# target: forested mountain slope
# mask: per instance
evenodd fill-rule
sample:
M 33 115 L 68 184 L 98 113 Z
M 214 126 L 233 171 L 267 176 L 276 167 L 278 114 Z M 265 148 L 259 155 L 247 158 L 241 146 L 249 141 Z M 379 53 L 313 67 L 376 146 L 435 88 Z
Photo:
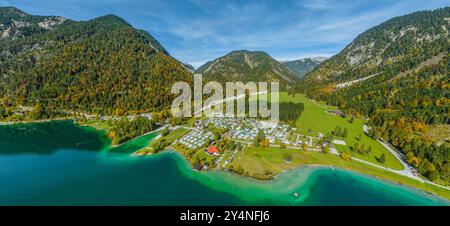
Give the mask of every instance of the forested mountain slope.
M 120 115 L 129 112 L 156 111 L 169 107 L 174 96 L 170 94 L 171 85 L 178 81 L 192 81 L 192 76 L 183 65 L 169 55 L 165 49 L 147 32 L 135 29 L 122 19 L 112 14 L 87 21 L 78 22 L 72 21 L 66 21 L 51 29 L 31 29 L 26 31 L 17 31 L 14 27 L 10 27 L 10 34 L 20 34 L 10 38 L 0 39 L 0 98 L 2 102 L 0 109 L 0 114 L 4 117 L 9 117 L 17 106 L 37 106 L 44 108 L 41 117 L 47 117 L 51 114 L 62 110 L 109 115 L 114 114 Z M 8 6 L 6 14 L 4 8 L 0 9 L 0 17 L 3 21 L 19 17 L 23 23 L 34 23 L 35 17 Z M 8 26 L 2 23 L 2 27 Z
M 397 74 L 403 71 L 414 68 L 422 62 L 432 57 L 448 51 L 449 42 L 448 37 L 448 28 L 450 24 L 450 7 L 444 8 L 432 11 L 422 11 L 391 19 L 362 33 L 351 43 L 338 54 L 325 61 L 311 72 L 306 75 L 302 83 L 304 89 L 309 89 L 319 84 L 330 84 L 364 77 L 382 71 L 385 77 L 389 77 Z
M 327 60 L 317 67 L 298 83 L 296 90 L 304 93 L 311 98 L 324 100 L 331 104 L 339 107 L 350 114 L 369 117 L 368 123 L 372 128 L 371 133 L 390 142 L 405 153 L 407 161 L 418 168 L 420 173 L 430 179 L 445 184 L 450 184 L 450 139 L 448 127 L 450 123 L 450 93 L 449 52 L 450 48 L 448 36 L 448 30 L 450 23 L 450 6 L 432 11 L 422 11 L 391 19 L 361 34 L 349 45 L 338 54 Z M 349 81 L 357 81 L 346 86 L 337 85 Z M 444 133 L 433 132 L 437 130 L 448 130 Z M 361 78 L 369 78 L 358 81 Z
M 293 72 L 264 52 L 260 51 L 254 51 L 241 50 L 237 51 L 233 51 L 221 57 L 207 63 L 199 67 L 196 71 L 196 73 L 202 73 L 206 80 L 222 82 L 231 81 L 238 81 L 245 82 L 252 81 L 256 82 L 261 81 L 267 82 L 274 81 L 279 81 L 282 86 L 292 85 L 297 79 Z

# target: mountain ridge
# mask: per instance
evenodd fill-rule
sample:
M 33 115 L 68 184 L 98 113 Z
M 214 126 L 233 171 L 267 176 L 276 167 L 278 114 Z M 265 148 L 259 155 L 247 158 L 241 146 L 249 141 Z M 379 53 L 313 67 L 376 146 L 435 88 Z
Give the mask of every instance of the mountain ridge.
M 288 68 L 295 73 L 298 78 L 302 78 L 305 74 L 313 70 L 313 69 L 328 58 L 325 57 L 306 57 L 308 58 L 304 58 L 296 60 L 280 61 L 280 62 Z
M 391 144 L 404 154 L 406 162 L 415 168 L 421 175 L 434 182 L 446 185 L 450 185 L 450 163 L 449 159 L 450 141 L 449 137 L 433 136 L 437 128 L 446 128 L 450 123 L 449 111 L 450 107 L 450 91 L 449 56 L 450 45 L 448 37 L 450 24 L 450 6 L 441 9 L 421 11 L 394 18 L 369 29 L 358 36 L 338 54 L 325 61 L 306 75 L 295 87 L 295 91 L 303 93 L 309 98 L 326 101 L 328 104 L 336 106 L 346 114 L 369 119 L 366 123 L 371 129 L 367 132 L 369 136 L 383 140 Z
M 116 15 L 106 15 L 86 21 L 69 21 L 60 24 L 52 29 L 31 29 L 21 35 L 0 40 L 0 97 L 3 103 L 0 107 L 0 116 L 8 117 L 18 105 L 31 106 L 38 105 L 46 107 L 47 113 L 43 113 L 37 118 L 46 118 L 60 109 L 107 115 L 119 115 L 130 112 L 159 111 L 168 108 L 174 96 L 170 93 L 170 85 L 178 81 L 192 81 L 192 76 L 180 62 L 168 54 L 164 47 L 148 33 L 134 28 L 126 21 Z M 20 13 L 20 17 L 27 23 L 34 24 L 35 20 L 46 17 L 24 14 Z M 18 14 L 13 14 L 8 19 L 8 14 L 0 14 L 2 21 L 6 21 L 2 28 Z
M 442 49 L 437 51 L 429 47 L 435 42 L 443 43 L 439 46 L 444 46 L 448 43 L 447 39 L 448 35 L 448 28 L 450 25 L 450 7 L 446 7 L 441 9 L 420 11 L 397 17 L 392 18 L 382 23 L 367 30 L 359 35 L 348 45 L 341 51 L 324 62 L 321 66 L 314 69 L 306 75 L 303 82 L 310 83 L 325 81 L 329 83 L 354 79 L 367 76 L 374 73 L 378 70 L 384 70 L 396 64 L 401 64 L 406 61 L 423 61 L 446 50 Z M 414 56 L 415 52 L 415 48 L 421 48 L 426 51 L 431 50 L 427 53 L 422 54 L 424 57 L 420 59 Z
M 274 59 L 268 54 L 262 51 L 234 50 L 225 55 L 207 62 L 199 67 L 194 73 L 202 73 L 206 79 L 220 81 L 218 82 L 237 81 L 247 82 L 250 81 L 279 81 L 283 87 L 294 83 L 297 79 L 292 71 Z

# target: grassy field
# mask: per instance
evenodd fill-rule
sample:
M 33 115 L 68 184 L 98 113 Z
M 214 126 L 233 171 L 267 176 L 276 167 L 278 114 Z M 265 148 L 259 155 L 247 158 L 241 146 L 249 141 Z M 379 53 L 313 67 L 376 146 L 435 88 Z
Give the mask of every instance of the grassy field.
M 370 146 L 372 149 L 371 153 L 363 155 L 355 152 L 351 152 L 352 156 L 383 166 L 398 170 L 404 169 L 399 161 L 387 150 L 379 143 L 365 134 L 362 128 L 365 120 L 357 118 L 354 119 L 353 123 L 349 122 L 350 117 L 344 118 L 340 116 L 329 114 L 326 110 L 336 109 L 323 102 L 319 102 L 311 100 L 302 95 L 297 94 L 296 96 L 289 95 L 286 93 L 279 93 L 280 102 L 285 102 L 304 103 L 304 110 L 296 122 L 296 127 L 300 133 L 315 135 L 319 133 L 326 134 L 332 131 L 336 126 L 340 126 L 343 128 L 347 128 L 348 132 L 348 136 L 346 138 L 336 137 L 336 139 L 343 140 L 346 142 L 347 146 L 339 145 L 335 145 L 339 152 L 346 151 L 350 151 L 350 146 L 357 142 L 364 144 L 368 147 Z M 385 154 L 386 160 L 383 164 L 377 161 L 375 157 L 379 157 L 383 153 Z M 361 134 L 361 140 L 359 141 L 355 138 Z
M 231 164 L 234 167 L 240 167 L 244 170 L 244 175 L 260 178 L 262 176 L 272 176 L 281 172 L 287 170 L 303 165 L 331 165 L 380 178 L 412 187 L 418 188 L 445 198 L 450 199 L 450 192 L 447 190 L 436 186 L 425 184 L 413 179 L 409 178 L 381 169 L 361 163 L 353 161 L 346 161 L 336 155 L 320 153 L 321 152 L 307 152 L 289 149 L 271 148 L 260 148 L 248 147 L 237 154 Z M 285 159 L 285 153 L 289 153 L 292 155 L 292 159 L 289 163 Z
M 171 132 L 165 136 L 163 136 L 156 140 L 152 142 L 149 146 L 145 147 L 138 151 L 139 152 L 145 152 L 143 153 L 149 152 L 153 152 L 154 148 L 163 140 L 168 143 L 171 143 L 177 139 L 183 136 L 187 133 L 189 132 L 189 130 L 181 127 Z
M 164 139 L 167 143 L 171 143 L 179 138 L 180 138 L 189 132 L 191 130 L 189 130 L 185 128 L 180 127 L 171 132 L 165 136 L 163 136 L 151 144 L 152 148 L 153 147 L 159 143 L 157 142 Z
M 108 122 L 104 120 L 100 120 L 90 119 L 89 120 L 83 121 L 78 121 L 79 124 L 85 126 L 90 126 L 95 128 L 99 130 L 109 131 L 108 130 L 112 127 L 106 123 Z
M 170 143 L 171 143 L 177 139 L 180 138 L 189 132 L 191 130 L 184 128 L 181 127 L 171 132 L 167 135 L 162 138 L 164 138 Z

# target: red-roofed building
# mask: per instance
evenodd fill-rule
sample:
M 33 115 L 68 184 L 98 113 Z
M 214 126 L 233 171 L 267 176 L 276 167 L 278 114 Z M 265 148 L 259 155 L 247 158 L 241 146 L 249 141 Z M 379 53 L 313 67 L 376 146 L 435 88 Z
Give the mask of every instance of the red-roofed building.
M 220 153 L 216 146 L 213 146 L 207 149 L 207 153 L 210 155 L 216 155 L 216 156 L 220 154 Z

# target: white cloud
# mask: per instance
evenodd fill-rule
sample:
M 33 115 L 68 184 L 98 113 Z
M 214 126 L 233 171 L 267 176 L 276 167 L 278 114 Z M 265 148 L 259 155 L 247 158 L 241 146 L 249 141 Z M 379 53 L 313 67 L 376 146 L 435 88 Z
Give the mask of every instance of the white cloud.
M 305 1 L 301 1 L 300 3 L 304 8 L 312 10 L 319 10 L 336 9 L 339 5 L 340 7 L 340 3 L 335 1 L 325 0 L 309 0 Z
M 212 27 L 207 23 L 205 23 L 201 21 L 193 21 L 189 23 L 179 23 L 169 28 L 169 32 L 170 32 L 175 35 L 182 39 L 189 40 L 202 39 L 217 35 L 216 34 L 216 33 L 213 27 Z
M 263 1 L 253 2 L 241 1 L 235 2 L 227 1 L 191 0 L 182 2 L 166 1 L 124 0 L 65 0 L 63 4 L 58 0 L 43 0 L 38 3 L 27 1 L 0 0 L 0 5 L 13 5 L 31 13 L 44 15 L 49 14 L 62 15 L 72 19 L 88 19 L 109 13 L 114 13 L 123 17 L 135 27 L 146 30 L 159 40 L 174 57 L 197 66 L 207 61 L 218 57 L 236 49 L 262 50 L 281 60 L 288 60 L 319 55 L 324 56 L 329 56 L 338 52 L 348 44 L 359 34 L 367 29 L 392 17 L 423 9 L 430 9 L 448 5 L 446 0 L 427 0 L 427 5 L 419 1 L 405 0 L 401 1 L 387 0 L 371 2 L 348 0 L 327 0 L 277 1 Z
M 201 29 L 187 35 L 188 38 L 197 37 L 203 45 L 195 47 L 210 47 L 214 49 L 215 46 L 228 50 L 238 49 L 261 50 L 269 52 L 275 52 L 274 57 L 280 60 L 289 60 L 307 57 L 318 56 L 325 56 L 329 57 L 335 54 L 352 41 L 356 36 L 372 26 L 384 21 L 388 18 L 395 16 L 402 4 L 392 4 L 387 7 L 376 9 L 362 13 L 348 12 L 343 7 L 341 12 L 336 13 L 336 9 L 330 9 L 331 11 L 320 17 L 316 15 L 309 17 L 300 15 L 292 21 L 285 21 L 285 23 L 278 26 L 268 26 L 264 29 L 258 29 L 248 28 L 248 32 L 230 32 L 230 30 L 221 30 L 225 27 L 236 26 L 236 21 L 242 21 L 249 20 L 260 15 L 266 15 L 264 11 L 265 7 L 259 7 L 260 11 L 256 11 L 252 14 L 239 13 L 239 8 L 233 8 L 232 15 L 240 15 L 238 19 L 226 16 L 225 18 L 218 18 L 202 23 Z M 202 48 L 194 49 L 187 47 L 184 51 L 195 51 L 196 55 L 193 59 L 193 64 L 213 59 L 226 53 L 222 51 L 201 51 Z M 324 10 L 327 8 L 325 1 L 320 1 L 306 6 Z M 189 29 L 185 29 L 181 34 L 189 33 Z M 191 24 L 196 24 L 198 21 L 191 21 Z M 261 16 L 261 21 L 268 17 Z M 278 16 L 284 12 L 277 12 Z M 250 17 L 250 19 L 245 19 L 245 17 Z M 293 8 L 290 12 L 295 11 Z M 240 25 L 245 27 L 245 24 Z

